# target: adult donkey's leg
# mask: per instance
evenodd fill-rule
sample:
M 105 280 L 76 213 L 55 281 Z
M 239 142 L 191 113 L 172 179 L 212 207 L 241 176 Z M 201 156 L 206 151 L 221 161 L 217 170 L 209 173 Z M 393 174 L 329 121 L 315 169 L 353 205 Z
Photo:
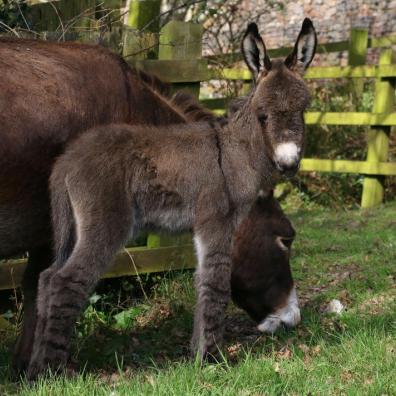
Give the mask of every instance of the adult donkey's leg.
M 20 375 L 27 369 L 31 355 L 34 336 L 34 330 L 36 327 L 37 315 L 36 306 L 38 283 L 40 273 L 48 267 L 49 267 L 52 261 L 52 250 L 49 245 L 29 251 L 29 258 L 22 282 L 22 289 L 24 298 L 23 303 L 23 307 L 24 311 L 23 316 L 22 330 L 15 347 L 14 352 L 12 366 L 16 375 Z
M 197 227 L 195 231 L 195 242 L 198 259 L 198 266 L 195 279 L 198 298 L 194 320 L 194 330 L 191 345 L 193 352 L 197 352 L 201 359 L 214 360 L 217 356 L 223 339 L 225 311 L 231 296 L 231 249 L 232 221 L 228 218 L 221 216 L 206 222 L 205 225 Z

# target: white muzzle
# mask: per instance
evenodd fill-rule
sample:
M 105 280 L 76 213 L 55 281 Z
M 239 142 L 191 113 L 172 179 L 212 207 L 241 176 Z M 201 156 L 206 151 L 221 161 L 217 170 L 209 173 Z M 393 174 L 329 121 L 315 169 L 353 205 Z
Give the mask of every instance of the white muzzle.
M 294 286 L 290 293 L 287 301 L 285 306 L 279 309 L 275 312 L 267 316 L 258 326 L 259 331 L 272 334 L 283 324 L 289 327 L 294 327 L 299 324 L 301 320 L 300 309 L 299 310 L 298 299 Z

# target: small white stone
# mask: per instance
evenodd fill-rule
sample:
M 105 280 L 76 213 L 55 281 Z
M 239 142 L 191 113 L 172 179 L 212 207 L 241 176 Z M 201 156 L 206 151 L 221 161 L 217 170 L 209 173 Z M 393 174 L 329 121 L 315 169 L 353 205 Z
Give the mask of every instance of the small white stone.
M 342 303 L 338 300 L 336 299 L 334 299 L 330 301 L 326 308 L 325 312 L 332 313 L 340 314 L 344 309 L 344 307 Z

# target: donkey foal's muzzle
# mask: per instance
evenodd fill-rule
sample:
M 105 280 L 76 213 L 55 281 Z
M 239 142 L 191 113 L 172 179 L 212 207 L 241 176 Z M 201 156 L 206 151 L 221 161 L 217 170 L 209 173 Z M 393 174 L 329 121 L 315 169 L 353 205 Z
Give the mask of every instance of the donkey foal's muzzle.
M 297 172 L 299 168 L 300 162 L 300 150 L 294 142 L 289 142 L 285 143 L 282 143 L 277 146 L 274 153 L 274 161 L 279 172 L 284 176 L 289 178 L 294 176 Z

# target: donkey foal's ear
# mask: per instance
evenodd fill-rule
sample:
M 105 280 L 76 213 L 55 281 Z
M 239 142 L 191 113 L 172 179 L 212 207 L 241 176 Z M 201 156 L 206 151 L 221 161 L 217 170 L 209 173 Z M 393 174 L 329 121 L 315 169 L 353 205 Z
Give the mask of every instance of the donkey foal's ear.
M 271 68 L 271 63 L 270 59 L 267 54 L 265 45 L 260 35 L 259 34 L 257 25 L 254 23 L 250 23 L 248 26 L 243 38 L 241 48 L 244 59 L 248 67 L 254 76 L 255 81 L 260 73 L 265 70 L 269 71 Z
M 317 38 L 315 30 L 311 20 L 309 18 L 305 18 L 303 22 L 302 27 L 293 50 L 286 59 L 285 63 L 287 67 L 292 68 L 296 66 L 302 65 L 305 70 L 308 67 L 312 60 L 315 54 L 317 42 Z

